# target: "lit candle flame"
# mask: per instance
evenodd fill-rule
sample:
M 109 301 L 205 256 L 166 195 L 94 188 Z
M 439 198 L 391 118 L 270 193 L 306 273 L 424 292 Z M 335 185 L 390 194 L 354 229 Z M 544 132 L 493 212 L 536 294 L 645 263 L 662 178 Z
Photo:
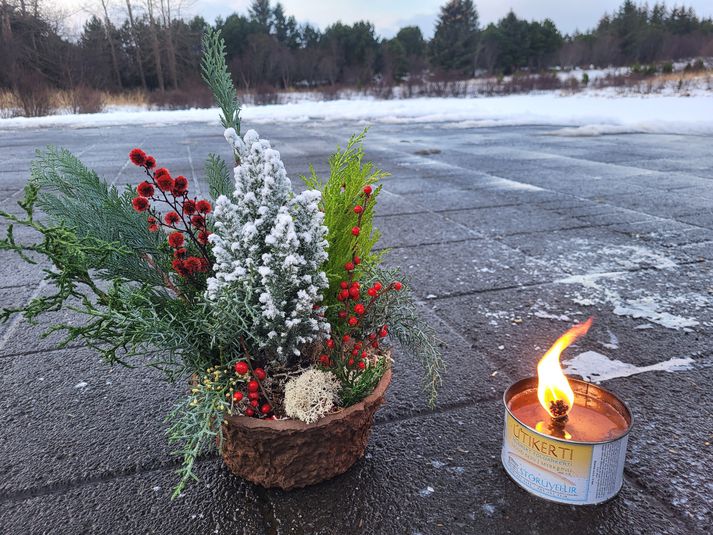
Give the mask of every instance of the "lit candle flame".
M 586 334 L 592 324 L 592 317 L 585 322 L 574 326 L 560 337 L 540 360 L 537 367 L 538 377 L 538 399 L 543 408 L 554 418 L 564 418 L 574 405 L 574 393 L 567 379 L 562 370 L 560 362 L 560 356 L 563 351 L 576 340 Z

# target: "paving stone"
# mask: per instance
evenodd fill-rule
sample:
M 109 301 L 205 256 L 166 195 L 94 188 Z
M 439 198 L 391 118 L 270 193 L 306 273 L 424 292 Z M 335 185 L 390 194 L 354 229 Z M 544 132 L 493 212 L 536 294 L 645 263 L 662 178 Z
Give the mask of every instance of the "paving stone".
M 454 225 L 450 218 L 435 214 L 426 215 L 417 213 L 400 215 L 378 216 L 374 218 L 374 226 L 380 230 L 382 236 L 378 243 L 378 247 L 382 248 L 399 247 L 408 247 L 426 244 L 445 243 L 470 239 L 483 236 L 478 232 L 463 225 Z
M 48 493 L 22 499 L 15 497 L 0 502 L 0 519 L 5 533 L 73 535 L 80 533 L 115 534 L 162 534 L 166 533 L 221 534 L 247 533 L 262 535 L 266 533 L 262 518 L 261 500 L 254 488 L 228 473 L 218 459 L 200 464 L 201 481 L 191 487 L 190 491 L 175 500 L 170 498 L 177 476 L 173 470 L 158 470 L 134 475 L 128 474 L 77 485 L 58 486 Z
M 164 432 L 165 413 L 185 390 L 182 384 L 167 386 L 156 371 L 109 368 L 89 349 L 50 350 L 56 340 L 37 337 L 50 320 L 76 321 L 73 315 L 51 314 L 35 327 L 21 320 L 0 326 L 0 451 L 5 461 L 0 467 L 0 523 L 9 533 L 238 533 L 636 533 L 704 533 L 710 522 L 710 395 L 713 346 L 713 212 L 711 208 L 709 140 L 703 136 L 621 135 L 584 138 L 555 135 L 559 126 L 460 128 L 437 123 L 418 125 L 373 125 L 366 140 L 367 157 L 392 174 L 385 182 L 376 221 L 384 234 L 382 246 L 395 246 L 386 259 L 410 275 L 424 316 L 444 340 L 445 379 L 435 411 L 425 405 L 420 368 L 408 352 L 395 347 L 395 376 L 366 457 L 345 475 L 321 485 L 288 494 L 254 488 L 229 475 L 215 456 L 199 461 L 201 481 L 175 502 L 167 499 L 176 475 Z M 573 321 L 597 316 L 590 334 L 565 354 L 564 363 L 586 350 L 641 368 L 677 357 L 692 357 L 693 369 L 673 373 L 647 372 L 604 382 L 628 402 L 636 417 L 623 492 L 611 502 L 594 508 L 561 507 L 533 498 L 510 482 L 500 466 L 502 411 L 499 398 L 510 381 L 532 374 L 543 352 Z M 204 189 L 202 162 L 209 151 L 232 157 L 217 122 L 206 125 L 21 130 L 1 133 L 0 205 L 15 210 L 36 146 L 64 145 L 115 184 L 135 183 L 136 171 L 125 159 L 130 148 L 141 145 Z M 270 123 L 253 125 L 280 150 L 296 188 L 311 162 L 326 177 L 328 155 L 363 126 L 345 123 L 307 124 L 297 130 Z M 25 303 L 42 277 L 41 267 L 27 266 L 8 252 L 0 252 L 0 298 L 4 307 Z
M 531 234 L 541 233 L 568 228 L 586 226 L 586 224 L 576 219 L 554 213 L 538 207 L 537 206 L 510 206 L 457 211 L 446 214 L 447 219 L 468 228 L 472 228 L 489 236 L 505 236 L 524 233 Z
M 365 458 L 344 475 L 314 487 L 291 492 L 267 491 L 273 518 L 268 517 L 269 527 L 276 533 L 306 534 L 371 533 L 604 533 L 639 534 L 643 526 L 656 526 L 656 533 L 683 533 L 692 526 L 627 482 L 618 497 L 595 508 L 563 507 L 532 496 L 514 484 L 501 467 L 500 457 L 503 411 L 501 400 L 480 403 L 476 406 L 376 427 Z
M 412 281 L 415 292 L 422 298 L 443 297 L 449 295 L 539 283 L 552 280 L 553 275 L 564 273 L 556 267 L 546 265 L 496 241 L 484 239 L 480 240 L 469 240 L 450 244 L 426 245 L 413 248 L 393 248 L 384 258 L 387 264 L 402 267 L 404 272 Z
M 0 403 L 4 419 L 0 435 L 5 462 L 1 464 L 0 492 L 5 494 L 60 485 L 65 481 L 79 481 L 95 478 L 104 474 L 122 473 L 129 469 L 144 470 L 174 464 L 166 438 L 164 417 L 186 389 L 181 385 L 164 384 L 160 373 L 150 368 L 129 369 L 120 366 L 108 367 L 95 352 L 87 349 L 69 349 L 39 354 L 0 358 Z

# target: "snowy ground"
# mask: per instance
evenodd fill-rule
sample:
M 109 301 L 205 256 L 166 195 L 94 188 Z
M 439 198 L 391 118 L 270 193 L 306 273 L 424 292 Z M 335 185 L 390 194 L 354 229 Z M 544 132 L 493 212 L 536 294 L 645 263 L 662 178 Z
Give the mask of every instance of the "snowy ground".
M 551 133 L 570 136 L 641 132 L 646 133 L 713 134 L 713 94 L 704 94 L 688 97 L 667 96 L 625 97 L 591 96 L 587 94 L 564 96 L 553 93 L 480 98 L 419 98 L 398 100 L 357 99 L 313 102 L 309 101 L 269 106 L 245 106 L 242 116 L 246 122 L 257 124 L 274 124 L 287 123 L 294 125 L 319 122 L 404 123 L 430 122 L 443 123 L 456 128 L 471 128 L 500 126 L 555 125 Z M 115 110 L 111 112 L 79 115 L 62 115 L 34 118 L 13 118 L 0 120 L 0 129 L 67 127 L 74 128 L 126 125 L 169 125 L 183 123 L 217 124 L 217 111 L 212 108 L 173 111 Z

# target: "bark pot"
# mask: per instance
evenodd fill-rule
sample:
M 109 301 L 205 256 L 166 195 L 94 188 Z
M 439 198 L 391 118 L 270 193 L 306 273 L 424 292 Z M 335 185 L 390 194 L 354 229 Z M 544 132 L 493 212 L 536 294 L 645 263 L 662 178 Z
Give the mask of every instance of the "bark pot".
M 388 368 L 372 393 L 362 401 L 338 412 L 330 414 L 312 425 L 296 420 L 263 420 L 241 416 L 227 417 L 223 427 L 223 443 L 222 454 L 224 462 L 231 471 L 242 478 L 264 487 L 276 487 L 287 490 L 308 486 L 327 480 L 345 472 L 364 454 L 372 428 L 375 413 L 384 402 L 384 397 L 393 375 Z

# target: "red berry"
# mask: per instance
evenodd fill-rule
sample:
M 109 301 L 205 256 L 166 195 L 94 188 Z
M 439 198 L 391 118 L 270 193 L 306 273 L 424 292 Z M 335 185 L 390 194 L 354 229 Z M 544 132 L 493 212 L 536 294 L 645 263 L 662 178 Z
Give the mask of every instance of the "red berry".
M 143 212 L 147 210 L 149 206 L 149 201 L 144 197 L 140 196 L 132 199 L 132 205 L 135 211 L 139 212 L 139 213 Z
M 243 375 L 247 373 L 249 368 L 248 367 L 247 363 L 243 361 L 240 361 L 235 364 L 235 370 L 237 374 Z
M 354 310 L 356 314 L 363 315 L 365 312 L 365 308 L 363 304 L 359 303 L 360 304 L 355 305 Z
M 201 213 L 206 214 L 211 212 L 212 208 L 212 206 L 209 201 L 205 200 L 199 200 L 196 204 L 196 209 Z
M 388 331 L 386 326 L 384 326 L 379 332 L 379 336 L 382 337 L 382 338 L 387 336 L 388 335 Z
M 271 410 L 271 408 L 269 404 L 263 404 L 261 408 L 261 412 L 264 414 L 268 414 Z
M 194 256 L 190 256 L 184 260 L 184 268 L 191 273 L 202 271 L 203 265 L 201 261 L 202 259 Z
M 370 333 L 368 337 L 369 337 L 369 339 L 373 341 L 374 340 L 378 337 L 377 336 L 375 333 Z
M 261 395 L 257 392 L 249 392 L 248 394 L 248 398 L 251 400 L 258 400 L 260 396 Z
M 381 283 L 377 281 L 373 286 L 374 288 L 377 292 L 381 290 L 382 289 L 382 285 Z
M 359 350 L 355 347 L 356 348 L 352 350 L 351 355 L 355 357 L 359 354 Z
M 352 262 L 347 262 L 344 267 L 346 271 L 353 271 L 354 269 L 354 265 Z
M 355 265 L 359 265 L 361 262 L 361 261 L 360 257 L 356 256 L 354 256 L 353 259 L 353 261 Z
M 255 377 L 259 380 L 264 380 L 266 377 L 266 372 L 261 368 L 256 368 L 254 371 Z
M 145 164 L 147 155 L 144 151 L 138 148 L 134 148 L 129 152 L 129 157 L 132 163 L 137 166 L 141 166 Z
M 345 334 L 342 338 L 343 342 L 346 343 L 350 341 L 351 339 L 351 337 L 347 334 Z
M 252 380 L 248 382 L 248 391 L 251 392 L 257 392 L 259 388 L 259 384 L 257 381 L 253 380 Z
M 319 358 L 320 363 L 326 366 L 329 364 L 329 358 L 326 354 L 322 354 Z
M 244 396 L 243 396 L 242 392 L 235 392 L 233 395 L 233 397 L 234 401 L 239 402 L 243 399 Z
M 345 289 L 340 291 L 339 296 L 340 298 L 341 296 L 342 300 L 349 298 L 350 293 L 349 290 L 348 290 Z
M 378 348 L 379 346 L 378 340 L 377 342 L 376 340 L 372 342 L 371 345 L 374 348 Z
M 198 242 L 204 245 L 208 243 L 209 239 L 210 233 L 204 230 L 203 230 L 199 232 L 197 239 Z
M 259 401 L 256 399 L 254 399 L 250 401 L 250 405 L 253 407 L 257 407 L 259 405 Z
M 175 195 L 182 195 L 187 192 L 188 186 L 188 181 L 185 176 L 180 175 L 175 178 L 172 192 Z
M 155 192 L 154 186 L 146 181 L 142 181 L 137 187 L 137 191 L 140 196 L 145 197 L 152 197 Z
M 354 226 L 351 231 L 354 236 L 359 236 L 360 232 L 360 228 L 358 226 Z
M 363 370 L 366 366 L 366 363 L 363 361 L 359 361 L 358 363 L 358 367 Z
M 354 347 L 357 349 L 361 349 L 362 345 L 363 345 L 362 342 L 359 342 L 355 343 Z
M 335 344 L 334 340 L 330 338 L 326 342 L 327 347 L 331 349 L 333 349 L 335 345 Z
M 174 225 L 180 221 L 180 217 L 178 213 L 174 211 L 169 211 L 171 212 L 166 213 L 164 217 L 164 222 L 168 225 Z
M 358 320 L 356 317 L 352 316 L 353 317 L 350 317 L 348 321 L 349 325 L 353 327 L 357 325 L 358 324 Z
M 157 175 L 155 179 L 158 187 L 161 191 L 167 192 L 173 189 L 174 182 L 170 175 L 166 173 L 167 174 Z
M 356 281 L 355 281 L 353 282 L 352 282 L 350 287 L 359 289 L 360 287 L 360 283 Z
M 343 289 L 347 289 L 348 287 L 348 283 L 346 281 L 342 281 L 340 284 L 340 287 Z
M 354 300 L 359 299 L 360 295 L 359 289 L 355 287 L 351 287 L 348 291 L 349 296 Z
M 373 191 L 371 186 L 369 185 L 368 185 L 363 188 L 363 192 L 368 196 L 371 195 L 372 191 Z
M 368 357 L 366 356 L 368 356 L 366 351 L 362 351 L 361 354 L 361 358 L 364 359 Z
M 184 201 L 183 206 L 183 212 L 188 215 L 193 215 L 196 211 L 196 202 L 190 199 L 188 199 Z
M 345 319 L 347 316 L 347 312 L 343 310 L 342 310 L 338 312 L 338 317 L 341 319 Z
M 353 210 L 357 214 L 361 214 L 363 211 L 363 207 L 360 205 L 356 205 Z
M 367 290 L 368 295 L 372 297 L 374 297 L 378 294 L 377 293 L 376 289 L 372 287 Z
M 178 231 L 170 233 L 167 239 L 170 246 L 174 248 L 179 248 L 183 246 L 185 239 L 182 233 Z
M 351 357 L 348 361 L 348 366 L 353 366 L 354 364 L 354 359 L 352 358 Z
M 399 291 L 401 290 L 403 286 L 402 283 L 397 281 L 393 283 L 393 286 L 395 290 Z
M 245 415 L 249 417 L 252 417 L 254 414 L 254 410 L 251 408 L 247 408 L 245 411 Z

